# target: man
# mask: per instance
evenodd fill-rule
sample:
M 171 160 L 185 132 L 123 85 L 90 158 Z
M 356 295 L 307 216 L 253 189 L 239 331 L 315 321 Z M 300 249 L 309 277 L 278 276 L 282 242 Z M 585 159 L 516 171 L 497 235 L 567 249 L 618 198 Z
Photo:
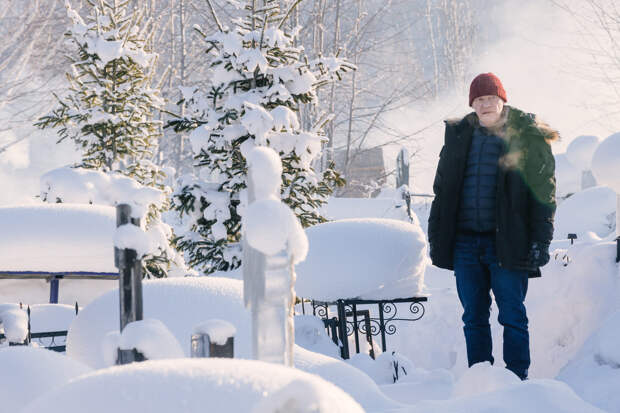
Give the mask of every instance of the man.
M 558 134 L 529 114 L 505 105 L 507 95 L 500 80 L 491 72 L 476 77 L 470 85 L 469 104 L 475 111 L 456 121 L 446 121 L 445 143 L 441 151 L 433 188 L 435 195 L 429 217 L 428 234 L 432 263 L 438 267 L 454 270 L 458 294 L 464 310 L 463 320 L 469 366 L 486 361 L 493 363 L 491 335 L 489 320 L 492 290 L 499 310 L 498 320 L 503 327 L 503 355 L 506 367 L 523 380 L 527 378 L 530 361 L 528 323 L 524 301 L 528 286 L 528 277 L 540 276 L 540 268 L 549 261 L 548 247 L 553 235 L 553 219 L 556 207 L 555 196 L 554 158 L 549 143 L 558 138 Z

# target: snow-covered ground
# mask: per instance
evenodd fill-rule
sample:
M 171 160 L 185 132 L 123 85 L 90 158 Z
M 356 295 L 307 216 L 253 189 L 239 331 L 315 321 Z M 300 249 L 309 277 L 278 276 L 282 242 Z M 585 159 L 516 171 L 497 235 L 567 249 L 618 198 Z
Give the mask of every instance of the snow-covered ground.
M 2 289 L 2 301 L 32 304 L 32 330 L 69 328 L 66 356 L 38 348 L 0 347 L 0 411 L 27 412 L 46 410 L 67 412 L 82 411 L 87 400 L 93 412 L 153 411 L 204 411 L 206 405 L 217 406 L 217 411 L 290 412 L 362 411 L 373 412 L 548 412 L 620 412 L 620 400 L 617 389 L 620 384 L 620 272 L 616 262 L 614 194 L 608 187 L 600 186 L 581 191 L 559 204 L 551 262 L 542 269 L 543 278 L 531 280 L 526 303 L 530 320 L 532 363 L 529 382 L 521 382 L 501 365 L 501 332 L 494 304 L 492 310 L 496 365 L 481 364 L 467 370 L 460 309 L 452 273 L 429 265 L 423 240 L 430 203 L 414 202 L 415 221 L 409 224 L 401 201 L 387 190 L 384 198 L 369 200 L 334 199 L 325 209 L 334 219 L 355 218 L 325 225 L 334 237 L 308 231 L 310 246 L 307 262 L 299 266 L 300 289 L 316 295 L 329 290 L 339 276 L 344 283 L 333 285 L 341 295 L 349 282 L 353 296 L 379 290 L 392 296 L 429 295 L 424 317 L 417 322 L 398 322 L 396 335 L 388 336 L 386 353 L 375 346 L 376 360 L 363 353 L 344 361 L 317 317 L 307 315 L 295 317 L 295 369 L 248 360 L 251 356 L 251 316 L 243 304 L 243 282 L 219 272 L 216 276 L 149 280 L 144 283 L 144 322 L 118 334 L 118 292 L 112 283 L 103 289 L 99 281 L 84 281 L 78 288 L 62 280 L 60 297 L 67 286 L 72 300 L 77 299 L 82 307 L 76 317 L 73 306 L 36 305 L 48 300 L 45 284 L 37 294 L 31 281 L 15 280 Z M 213 319 L 230 323 L 235 336 L 235 360 L 190 359 L 190 336 Z M 115 347 L 139 347 L 152 360 L 127 366 L 113 366 Z M 343 262 L 358 259 L 349 269 L 335 258 L 329 263 L 321 263 L 312 246 L 319 243 L 323 255 L 331 248 Z M 7 314 L 5 329 L 19 327 L 19 305 L 0 306 L 0 312 Z M 402 244 L 413 250 L 410 261 L 395 262 L 389 253 L 404 254 Z M 579 234 L 573 246 L 564 238 L 569 231 Z M 393 383 L 394 361 L 400 363 L 399 379 Z M 374 267 L 388 270 L 388 276 L 379 275 Z M 362 239 L 365 230 L 371 239 Z

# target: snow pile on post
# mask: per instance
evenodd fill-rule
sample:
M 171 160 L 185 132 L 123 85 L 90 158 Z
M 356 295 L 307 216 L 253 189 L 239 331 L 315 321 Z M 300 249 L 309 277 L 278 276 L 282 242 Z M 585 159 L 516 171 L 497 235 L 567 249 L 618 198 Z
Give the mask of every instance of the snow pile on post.
M 0 313 L 0 321 L 4 330 L 5 335 L 10 343 L 23 343 L 28 336 L 28 317 L 26 312 L 21 309 L 9 309 Z
M 103 348 L 104 353 L 104 359 L 111 365 L 115 364 L 117 356 L 117 349 L 126 350 L 136 349 L 140 353 L 148 360 L 183 358 L 184 353 L 178 341 L 174 336 L 162 322 L 156 319 L 144 319 L 127 324 L 120 335 L 115 331 L 108 333 L 105 337 Z
M 426 253 L 427 245 L 424 233 L 418 225 L 387 219 L 351 219 L 329 222 L 311 227 L 306 230 L 310 247 L 306 260 L 297 266 L 297 281 L 296 288 L 298 296 L 317 300 L 328 301 L 350 298 L 383 299 L 403 298 L 419 295 L 424 287 L 424 273 L 427 263 Z
M 285 249 L 295 265 L 304 260 L 308 250 L 308 240 L 297 218 L 291 209 L 280 200 L 280 193 L 282 166 L 279 156 L 273 149 L 265 147 L 255 147 L 246 155 L 250 171 L 255 200 L 247 208 L 242 222 L 246 239 L 251 247 L 267 255 L 273 255 Z
M 193 333 L 196 334 L 205 334 L 209 336 L 210 342 L 220 345 L 225 345 L 227 340 L 235 335 L 236 329 L 233 324 L 224 320 L 216 319 L 210 319 L 195 326 Z
M 128 412 L 168 413 L 172 412 L 203 413 L 212 407 L 219 412 L 249 412 L 262 401 L 275 395 L 282 395 L 281 391 L 292 383 L 297 383 L 302 389 L 311 389 L 316 398 L 312 401 L 315 407 L 314 413 L 361 413 L 365 410 L 350 396 L 334 385 L 314 375 L 275 364 L 246 360 L 209 358 L 195 358 L 174 360 L 158 360 L 107 369 L 80 377 L 53 391 L 46 393 L 24 408 L 23 413 L 45 412 L 54 413 L 75 413 L 84 411 L 84 400 L 88 400 L 89 413 Z M 295 405 L 308 400 L 296 392 L 287 394 L 286 400 Z
M 153 239 L 149 237 L 147 233 L 141 228 L 131 223 L 118 226 L 115 231 L 114 240 L 114 246 L 120 249 L 131 249 L 136 251 L 138 259 L 148 254 L 156 251 L 157 247 Z
M 115 229 L 115 211 L 112 207 L 89 205 L 57 204 L 44 204 L 39 205 L 0 207 L 0 228 L 11 237 L 0 237 L 0 271 L 39 271 L 48 272 L 81 271 L 111 273 L 118 272 L 114 265 L 113 236 Z

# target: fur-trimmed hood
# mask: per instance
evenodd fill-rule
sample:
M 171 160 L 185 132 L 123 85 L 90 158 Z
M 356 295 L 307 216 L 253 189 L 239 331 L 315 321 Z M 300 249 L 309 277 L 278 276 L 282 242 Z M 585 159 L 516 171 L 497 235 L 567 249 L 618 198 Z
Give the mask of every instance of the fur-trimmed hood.
M 532 128 L 549 143 L 560 139 L 559 132 L 553 129 L 534 114 L 525 112 L 508 105 L 504 105 L 504 110 L 502 116 L 506 116 L 506 130 L 510 130 L 525 131 Z M 461 118 L 449 119 L 445 121 L 446 125 L 460 129 L 466 127 L 475 127 L 479 126 L 479 120 L 476 112 L 472 112 Z

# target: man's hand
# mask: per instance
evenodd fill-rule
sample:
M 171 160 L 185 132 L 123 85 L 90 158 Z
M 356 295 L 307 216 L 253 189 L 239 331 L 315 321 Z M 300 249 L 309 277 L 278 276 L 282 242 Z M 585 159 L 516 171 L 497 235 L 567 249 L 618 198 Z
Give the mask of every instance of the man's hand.
M 528 258 L 529 264 L 533 267 L 542 267 L 548 263 L 550 259 L 549 252 L 549 244 L 537 242 L 533 242 L 530 249 Z

